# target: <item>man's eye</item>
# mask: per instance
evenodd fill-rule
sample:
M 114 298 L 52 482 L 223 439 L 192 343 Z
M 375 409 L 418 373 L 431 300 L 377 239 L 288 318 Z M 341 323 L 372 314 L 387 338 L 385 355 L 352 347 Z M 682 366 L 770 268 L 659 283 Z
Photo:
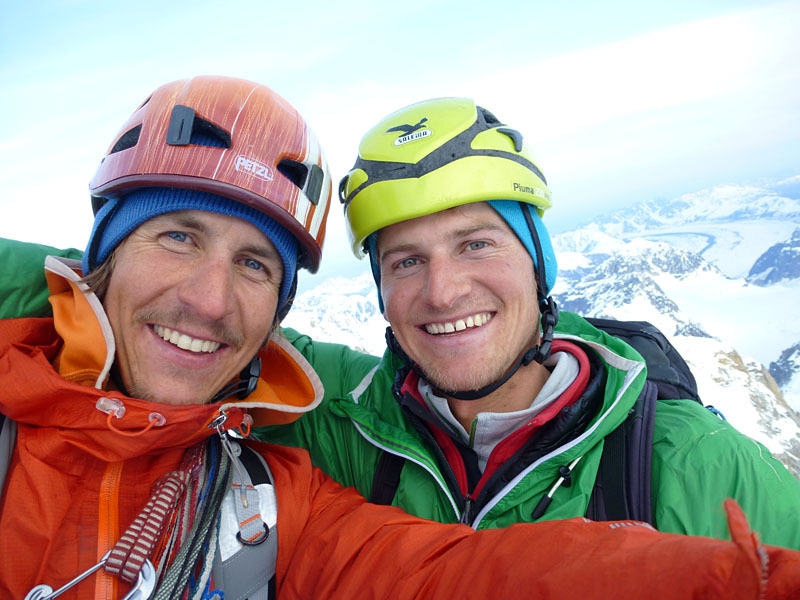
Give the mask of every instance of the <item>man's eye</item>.
M 185 242 L 187 238 L 186 234 L 182 232 L 176 232 L 174 231 L 167 234 L 170 238 L 170 239 L 174 240 L 178 242 Z
M 398 267 L 401 268 L 409 268 L 414 266 L 417 264 L 417 260 L 413 258 L 407 258 L 402 260 L 398 263 Z
M 475 241 L 468 244 L 468 248 L 471 250 L 479 250 L 486 247 L 487 246 L 487 242 L 483 241 Z
M 252 259 L 245 259 L 241 261 L 244 266 L 249 269 L 262 271 L 265 269 L 264 265 L 260 262 L 256 260 Z

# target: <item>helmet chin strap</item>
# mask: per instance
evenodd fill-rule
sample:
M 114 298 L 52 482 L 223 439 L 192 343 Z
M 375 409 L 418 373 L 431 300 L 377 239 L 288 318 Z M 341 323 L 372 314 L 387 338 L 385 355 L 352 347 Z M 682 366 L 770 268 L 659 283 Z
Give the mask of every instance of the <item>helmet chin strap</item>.
M 239 377 L 239 381 L 229 384 L 223 388 L 211 399 L 211 403 L 219 402 L 235 394 L 240 399 L 244 399 L 256 389 L 261 370 L 262 363 L 260 356 L 255 356 L 241 372 Z

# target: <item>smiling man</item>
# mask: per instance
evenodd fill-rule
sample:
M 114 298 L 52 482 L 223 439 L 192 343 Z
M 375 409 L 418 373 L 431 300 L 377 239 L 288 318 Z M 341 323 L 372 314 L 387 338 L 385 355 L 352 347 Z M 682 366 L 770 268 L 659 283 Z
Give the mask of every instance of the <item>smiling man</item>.
M 363 135 L 356 163 L 339 185 L 354 253 L 369 258 L 381 309 L 390 325 L 382 363 L 346 394 L 333 398 L 292 425 L 267 434 L 272 439 L 309 448 L 314 462 L 343 484 L 355 486 L 372 501 L 397 505 L 410 513 L 445 522 L 462 522 L 478 529 L 505 527 L 515 523 L 589 516 L 596 519 L 633 517 L 651 521 L 659 530 L 699 536 L 727 537 L 727 523 L 720 508 L 727 498 L 736 498 L 765 540 L 800 549 L 800 482 L 761 445 L 749 439 L 697 402 L 673 396 L 654 402 L 658 389 L 650 380 L 641 356 L 626 343 L 598 329 L 576 314 L 558 311 L 551 294 L 557 275 L 556 257 L 542 217 L 551 205 L 551 193 L 523 135 L 468 99 L 444 98 L 417 103 L 389 115 Z M 619 431 L 641 430 L 640 408 L 648 404 L 656 414 L 650 441 L 642 445 L 640 465 L 648 469 L 640 482 L 622 477 L 629 459 L 618 449 Z M 327 386 L 336 375 L 314 362 Z M 413 125 L 414 136 L 403 135 Z
M 273 477 L 286 475 L 279 452 L 269 454 L 273 463 L 229 437 L 231 430 L 246 433 L 252 423 L 288 420 L 319 403 L 323 386 L 306 361 L 283 340 L 270 337 L 290 305 L 299 268 L 318 269 L 331 188 L 326 163 L 312 132 L 295 110 L 269 88 L 249 81 L 219 77 L 200 77 L 163 85 L 141 104 L 117 134 L 89 186 L 96 220 L 81 263 L 48 257 L 45 267 L 53 319 L 10 319 L 0 323 L 3 368 L 0 406 L 3 417 L 3 501 L 0 516 L 0 596 L 42 598 L 52 593 L 66 597 L 118 598 L 127 593 L 168 598 L 219 590 L 233 597 L 273 597 L 283 584 L 287 566 L 276 567 L 277 523 L 285 533 L 306 531 L 307 520 L 296 523 L 276 516 L 275 501 L 296 504 L 291 493 L 309 494 L 310 486 L 273 488 Z M 289 556 L 301 537 L 281 535 L 281 556 Z M 239 167 L 244 158 L 269 170 L 270 179 Z M 243 560 L 254 568 L 230 570 L 230 562 Z M 261 364 L 281 375 L 262 374 Z
M 524 350 L 536 344 L 532 329 L 519 324 L 538 322 L 538 306 L 529 299 L 536 296 L 533 263 L 517 237 L 488 203 L 480 202 L 448 209 L 425 218 L 416 218 L 381 229 L 377 261 L 381 275 L 381 290 L 386 317 L 399 344 L 419 367 L 427 381 L 440 390 L 475 390 L 502 379 L 509 367 Z M 468 430 L 480 412 L 504 413 L 530 408 L 530 389 L 541 389 L 548 376 L 546 369 L 533 368 L 522 371 L 500 391 L 488 394 L 480 402 L 454 399 L 450 403 L 454 416 Z
M 193 404 L 210 402 L 213 390 L 220 390 L 230 381 L 230 374 L 238 372 L 265 344 L 272 329 L 278 304 L 288 302 L 279 295 L 284 272 L 282 257 L 262 231 L 271 231 L 264 221 L 257 227 L 240 217 L 214 213 L 203 210 L 179 211 L 148 218 L 117 247 L 112 275 L 104 295 L 104 304 L 116 341 L 116 365 L 120 383 L 133 397 L 176 404 Z M 154 201 L 150 191 L 130 193 L 124 207 L 137 207 L 151 201 L 166 209 L 180 192 L 159 190 Z M 287 256 L 296 255 L 296 244 L 284 251 Z

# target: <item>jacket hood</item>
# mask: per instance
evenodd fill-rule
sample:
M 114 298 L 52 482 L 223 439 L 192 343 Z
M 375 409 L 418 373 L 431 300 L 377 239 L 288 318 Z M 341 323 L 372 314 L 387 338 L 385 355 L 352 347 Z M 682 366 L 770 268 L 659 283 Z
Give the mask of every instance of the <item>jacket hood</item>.
M 45 266 L 54 318 L 7 319 L 0 322 L 0 370 L 8 384 L 0 403 L 0 411 L 21 424 L 42 427 L 57 427 L 68 441 L 105 460 L 124 460 L 132 456 L 191 445 L 215 433 L 217 427 L 247 431 L 249 427 L 291 422 L 320 403 L 323 395 L 322 382 L 307 361 L 283 338 L 275 336 L 260 353 L 265 368 L 254 391 L 245 400 L 229 399 L 219 403 L 179 406 L 162 404 L 130 397 L 121 392 L 108 389 L 109 376 L 114 359 L 115 345 L 111 327 L 99 299 L 80 282 L 79 262 L 48 256 Z

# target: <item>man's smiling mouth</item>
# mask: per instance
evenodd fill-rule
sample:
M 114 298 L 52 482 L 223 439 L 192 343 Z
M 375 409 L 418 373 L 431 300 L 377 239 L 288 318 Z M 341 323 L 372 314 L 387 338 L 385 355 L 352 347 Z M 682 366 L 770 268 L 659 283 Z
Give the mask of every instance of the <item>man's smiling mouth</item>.
M 434 323 L 426 324 L 424 327 L 427 332 L 434 335 L 453 333 L 459 331 L 463 331 L 467 329 L 481 327 L 490 321 L 493 315 L 489 313 L 479 313 L 463 319 L 458 319 L 451 322 Z
M 197 353 L 213 353 L 222 345 L 218 342 L 189 337 L 190 336 L 160 325 L 153 325 L 153 329 L 157 335 L 166 341 L 182 349 Z

